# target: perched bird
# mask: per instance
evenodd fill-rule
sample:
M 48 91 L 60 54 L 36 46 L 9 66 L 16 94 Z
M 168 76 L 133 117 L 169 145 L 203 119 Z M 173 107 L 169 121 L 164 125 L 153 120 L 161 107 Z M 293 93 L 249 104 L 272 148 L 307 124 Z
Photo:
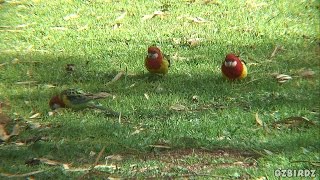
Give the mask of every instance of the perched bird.
M 244 62 L 239 59 L 240 58 L 233 54 L 228 54 L 225 59 L 221 67 L 222 73 L 225 77 L 231 80 L 240 79 L 242 79 L 246 77 L 247 75 L 247 68 Z
M 104 111 L 109 114 L 114 115 L 118 115 L 118 113 L 105 107 L 100 104 L 93 101 L 92 100 L 98 99 L 105 98 L 112 95 L 108 93 L 101 92 L 101 93 L 94 94 L 86 93 L 81 90 L 77 89 L 68 89 L 63 91 L 57 95 L 52 97 L 49 102 L 49 107 L 53 110 L 60 108 L 70 108 L 76 110 L 81 110 L 87 108 L 99 109 Z
M 164 75 L 168 73 L 168 70 L 170 66 L 170 61 L 168 57 L 166 55 L 162 54 L 161 50 L 158 47 L 154 46 L 150 46 L 148 49 L 148 54 L 146 58 L 145 59 L 145 66 L 150 73 L 162 74 Z

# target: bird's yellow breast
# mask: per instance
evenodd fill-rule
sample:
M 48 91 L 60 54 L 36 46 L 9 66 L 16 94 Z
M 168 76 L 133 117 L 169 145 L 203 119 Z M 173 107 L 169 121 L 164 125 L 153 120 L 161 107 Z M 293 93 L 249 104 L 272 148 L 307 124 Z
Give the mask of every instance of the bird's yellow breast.
M 239 79 L 242 79 L 246 77 L 247 75 L 247 69 L 246 65 L 242 62 L 243 66 L 243 69 L 241 75 L 240 74 Z

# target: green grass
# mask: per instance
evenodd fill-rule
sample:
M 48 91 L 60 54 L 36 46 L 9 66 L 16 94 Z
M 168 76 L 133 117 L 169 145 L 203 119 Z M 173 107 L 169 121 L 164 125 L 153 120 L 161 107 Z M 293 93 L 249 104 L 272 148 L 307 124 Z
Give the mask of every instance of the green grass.
M 39 170 L 45 171 L 34 175 L 38 180 L 55 176 L 60 179 L 117 177 L 128 178 L 144 178 L 148 177 L 167 178 L 196 176 L 205 179 L 209 176 L 230 178 L 255 179 L 261 176 L 276 180 L 273 171 L 280 168 L 303 169 L 318 169 L 320 160 L 319 125 L 319 60 L 320 56 L 319 1 L 257 1 L 212 1 L 207 4 L 203 1 L 89 1 L 11 1 L 7 0 L 0 5 L 0 101 L 11 106 L 1 109 L 21 126 L 21 134 L 0 145 L 0 173 L 21 174 Z M 89 110 L 79 111 L 66 110 L 49 117 L 48 101 L 51 96 L 64 89 L 77 87 L 89 92 L 107 91 L 115 95 L 115 99 L 107 99 L 98 101 L 129 117 L 120 123 L 117 118 L 105 117 L 101 113 Z M 151 79 L 143 66 L 147 47 L 153 44 L 160 46 L 163 51 L 171 56 L 173 62 L 168 75 Z M 120 154 L 124 159 L 118 162 L 111 160 L 107 164 L 117 164 L 118 169 L 97 169 L 90 172 L 68 172 L 58 166 L 39 165 L 27 166 L 25 160 L 42 157 L 63 163 L 70 163 L 72 168 L 87 168 L 94 164 L 99 152 L 106 147 L 98 163 L 105 164 L 105 156 Z M 249 74 L 243 81 L 229 82 L 221 77 L 220 66 L 226 54 L 231 52 L 237 53 L 247 62 Z M 289 117 L 305 117 L 317 125 L 274 129 L 271 124 Z M 293 79 L 280 85 L 270 74 L 275 72 L 291 75 Z M 166 15 L 142 21 L 142 16 L 162 9 Z M 298 76 L 301 69 L 310 69 L 316 73 L 311 79 Z M 46 138 L 26 145 L 18 146 L 13 142 L 22 142 L 36 136 Z M 108 84 L 118 72 L 127 70 L 127 74 L 116 82 Z M 71 63 L 76 64 L 76 71 L 68 75 L 64 66 Z M 186 41 L 191 38 L 201 38 L 200 44 L 191 47 Z M 269 129 L 258 126 L 255 121 L 256 112 Z M 176 104 L 184 105 L 186 110 L 176 112 L 169 107 Z M 204 23 L 192 22 L 188 17 L 201 17 L 208 21 Z M 284 47 L 273 58 L 269 58 L 277 45 Z M 40 123 L 42 128 L 26 128 L 33 123 Z M 171 148 L 166 149 L 149 146 L 162 144 Z M 78 14 L 74 19 L 64 20 L 69 14 Z M 24 85 L 16 83 L 35 80 L 37 82 Z M 29 119 L 34 113 L 40 113 L 40 118 Z M 126 14 L 123 19 L 115 21 L 125 10 Z M 198 95 L 198 102 L 192 99 L 193 95 Z M 120 24 L 120 28 L 112 29 L 116 23 Z M 90 157 L 90 152 L 97 153 Z M 145 92 L 150 99 L 145 98 Z

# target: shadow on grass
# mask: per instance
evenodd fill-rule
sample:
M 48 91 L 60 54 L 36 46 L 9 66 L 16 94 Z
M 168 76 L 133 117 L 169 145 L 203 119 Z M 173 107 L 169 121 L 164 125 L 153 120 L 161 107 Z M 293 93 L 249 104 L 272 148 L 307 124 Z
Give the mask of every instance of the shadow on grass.
M 128 115 L 135 119 L 132 124 L 120 126 L 115 123 L 106 122 L 94 125 L 86 124 L 85 126 L 78 123 L 80 116 L 57 129 L 46 132 L 52 136 L 52 142 L 37 142 L 24 153 L 29 157 L 36 155 L 40 156 L 49 154 L 63 159 L 68 155 L 69 160 L 87 155 L 92 150 L 99 152 L 103 143 L 111 147 L 106 151 L 110 154 L 129 151 L 139 153 L 153 150 L 148 145 L 159 143 L 166 135 L 161 128 L 140 133 L 135 136 L 128 136 L 139 123 L 145 123 L 150 120 L 165 120 L 177 116 L 177 112 L 169 110 L 169 106 L 176 103 L 183 104 L 190 109 L 193 104 L 210 105 L 208 110 L 203 108 L 198 114 L 205 114 L 209 111 L 209 116 L 212 111 L 225 111 L 236 109 L 241 109 L 237 112 L 249 112 L 254 113 L 260 110 L 271 111 L 287 107 L 298 109 L 310 109 L 318 104 L 313 100 L 319 95 L 312 87 L 319 87 L 316 85 L 294 86 L 277 84 L 271 77 L 266 77 L 269 72 L 263 72 L 271 65 L 270 69 L 277 68 L 287 63 L 272 64 L 261 65 L 262 69 L 254 66 L 249 67 L 249 77 L 242 81 L 230 82 L 222 78 L 220 72 L 216 70 L 220 63 L 212 62 L 216 65 L 200 72 L 189 73 L 173 71 L 166 76 L 151 80 L 148 74 L 129 75 L 120 79 L 112 84 L 106 85 L 121 69 L 113 69 L 110 62 L 94 61 L 87 63 L 89 59 L 60 55 L 52 55 L 32 54 L 25 57 L 20 57 L 21 62 L 33 60 L 40 63 L 21 63 L 6 68 L 15 72 L 3 81 L 13 87 L 16 80 L 22 81 L 35 80 L 40 91 L 32 91 L 27 94 L 11 92 L 11 99 L 23 101 L 27 98 L 46 102 L 37 102 L 46 107 L 41 110 L 47 109 L 47 101 L 54 90 L 56 94 L 56 89 L 43 90 L 40 86 L 48 84 L 56 85 L 59 90 L 76 86 L 93 91 L 109 91 L 126 100 L 132 100 L 121 106 Z M 237 149 L 249 150 L 253 148 L 280 151 L 295 151 L 301 147 L 311 146 L 319 148 L 319 143 L 308 134 L 307 138 L 298 136 L 299 132 L 294 134 L 295 138 L 279 139 L 279 144 L 275 141 L 268 143 L 260 143 L 258 147 L 254 144 L 249 147 L 245 144 L 223 141 L 208 140 L 204 137 L 200 138 L 183 135 L 168 138 L 176 149 L 185 148 L 199 148 L 204 147 L 212 149 L 226 147 Z M 66 64 L 76 64 L 76 70 L 70 74 L 65 71 Z M 9 157 L 16 157 L 18 153 L 1 150 L 3 155 Z M 148 101 L 144 98 L 144 93 L 161 98 Z M 273 42 L 256 48 L 272 50 Z M 194 103 L 192 99 L 194 95 L 199 96 L 199 102 Z M 33 76 L 25 76 L 26 71 L 31 69 Z M 183 118 L 188 118 L 188 112 L 180 112 Z M 68 121 L 69 116 L 56 122 Z M 296 68 L 305 62 L 296 62 Z M 68 152 L 71 149 L 81 153 Z M 141 69 L 145 69 L 141 59 Z M 93 136 L 83 138 L 83 134 Z M 147 126 L 143 128 L 154 128 L 154 126 Z M 62 139 L 70 140 L 63 143 Z M 283 46 L 290 47 L 289 43 Z M 204 50 L 209 52 L 210 47 Z M 148 107 L 152 102 L 154 106 Z M 107 140 L 102 143 L 100 139 Z M 309 130 L 316 133 L 315 129 Z M 129 109 L 132 105 L 135 109 Z M 218 107 L 225 107 L 223 110 Z M 247 49 L 241 47 L 237 49 Z M 291 88 L 288 92 L 286 88 Z M 310 62 L 309 66 L 314 65 Z M 257 62 L 262 59 L 253 61 Z M 280 69 L 285 71 L 288 69 Z

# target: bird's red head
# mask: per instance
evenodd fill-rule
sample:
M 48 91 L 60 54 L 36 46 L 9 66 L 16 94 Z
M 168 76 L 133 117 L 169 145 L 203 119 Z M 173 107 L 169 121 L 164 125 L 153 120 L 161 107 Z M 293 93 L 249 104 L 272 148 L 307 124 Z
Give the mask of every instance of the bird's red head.
M 56 96 L 54 96 L 50 99 L 49 104 L 50 108 L 53 110 L 60 108 L 64 108 L 65 107 L 65 103 L 60 99 L 58 95 Z
M 241 76 L 241 75 L 243 71 L 243 65 L 240 59 L 236 55 L 232 54 L 227 54 L 225 60 L 222 65 L 221 68 L 224 75 L 230 79 L 235 79 Z
M 162 55 L 161 51 L 158 47 L 154 46 L 150 46 L 148 49 L 148 54 L 146 58 L 147 60 L 147 66 L 153 69 L 157 69 L 160 68 L 163 56 Z
M 240 58 L 233 54 L 228 54 L 225 59 L 224 64 L 226 67 L 231 68 L 236 68 L 240 66 L 242 67 L 242 64 Z

